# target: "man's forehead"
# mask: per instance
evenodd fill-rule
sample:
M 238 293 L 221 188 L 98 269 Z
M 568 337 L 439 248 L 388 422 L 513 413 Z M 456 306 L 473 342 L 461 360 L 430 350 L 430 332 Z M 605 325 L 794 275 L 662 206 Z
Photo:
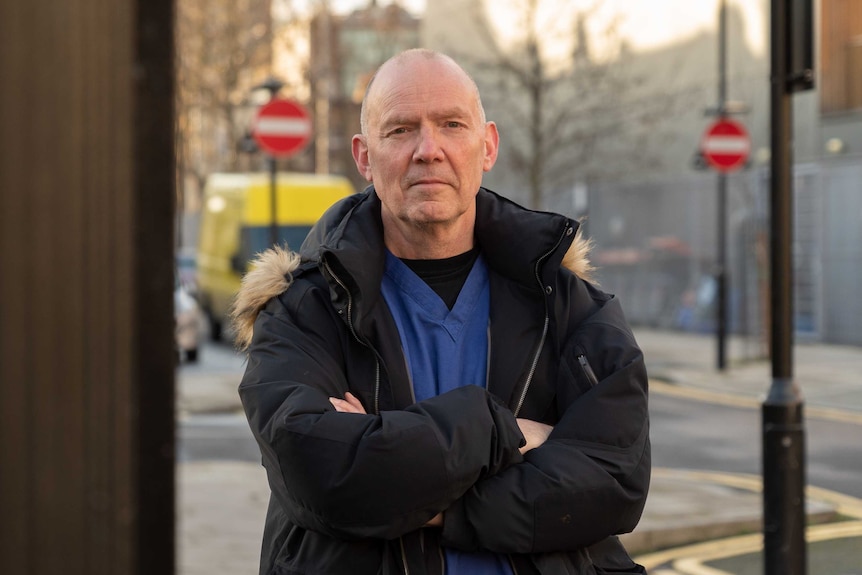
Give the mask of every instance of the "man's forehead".
M 372 91 L 369 95 L 369 103 L 376 114 L 383 122 L 396 117 L 407 117 L 425 114 L 436 117 L 464 117 L 472 115 L 478 106 L 478 97 L 471 81 L 460 68 L 444 60 L 437 60 L 438 66 L 427 66 L 413 67 L 392 65 L 388 70 L 382 70 L 372 87 Z

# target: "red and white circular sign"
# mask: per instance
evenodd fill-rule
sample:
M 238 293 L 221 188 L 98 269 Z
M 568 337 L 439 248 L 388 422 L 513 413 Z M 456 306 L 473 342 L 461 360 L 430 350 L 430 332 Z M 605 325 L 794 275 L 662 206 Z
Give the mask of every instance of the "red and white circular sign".
M 720 172 L 730 172 L 740 168 L 745 164 L 749 156 L 751 145 L 749 136 L 744 126 L 736 121 L 724 118 L 718 120 L 708 127 L 701 141 L 701 151 L 708 164 Z
M 300 104 L 292 100 L 280 99 L 274 99 L 261 107 L 256 116 L 252 133 L 259 146 L 273 156 L 289 156 L 297 153 L 303 149 L 310 140 L 312 133 L 312 126 L 310 117 L 306 109 Z

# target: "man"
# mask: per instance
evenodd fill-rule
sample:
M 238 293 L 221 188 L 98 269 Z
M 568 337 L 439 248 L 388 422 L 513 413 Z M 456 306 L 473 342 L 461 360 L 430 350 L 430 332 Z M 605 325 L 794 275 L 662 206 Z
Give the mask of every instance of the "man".
M 362 109 L 362 133 L 352 139 L 356 165 L 372 187 L 331 207 L 309 235 L 298 254 L 276 249 L 263 254 L 245 281 L 234 310 L 239 342 L 250 354 L 239 392 L 272 489 L 264 536 L 260 574 L 420 574 L 641 573 L 614 536 L 634 529 L 642 512 L 650 479 L 647 386 L 643 359 L 616 300 L 588 283 L 585 241 L 576 236 L 577 223 L 557 214 L 529 211 L 481 187 L 482 176 L 496 161 L 499 137 L 494 122 L 486 122 L 476 85 L 451 58 L 426 50 L 410 50 L 383 63 L 368 88 Z

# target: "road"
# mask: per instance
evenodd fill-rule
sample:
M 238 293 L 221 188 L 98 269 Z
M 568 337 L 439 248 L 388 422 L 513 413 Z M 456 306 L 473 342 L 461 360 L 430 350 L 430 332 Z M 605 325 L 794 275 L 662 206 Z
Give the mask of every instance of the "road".
M 651 433 L 654 466 L 754 474 L 761 475 L 761 415 L 758 409 L 734 407 L 690 400 L 654 392 L 650 395 Z M 862 498 L 862 446 L 859 442 L 861 430 L 859 425 L 808 417 L 805 421 L 808 484 Z
M 735 407 L 687 399 L 653 391 L 650 398 L 651 432 L 654 466 L 754 474 L 761 474 L 761 423 L 759 410 L 746 407 Z M 181 460 L 199 460 L 204 459 L 258 461 L 258 452 L 241 412 L 236 389 L 243 370 L 242 358 L 227 345 L 207 343 L 202 350 L 200 365 L 184 364 L 178 370 L 181 403 L 196 402 L 202 409 L 187 406 L 180 420 L 178 454 Z M 859 442 L 860 426 L 838 421 L 807 417 L 805 421 L 808 480 L 809 484 L 862 498 L 862 446 Z
M 177 370 L 178 402 L 179 406 L 177 456 L 180 462 L 189 461 L 212 460 L 260 461 L 259 452 L 242 412 L 237 389 L 244 368 L 242 356 L 235 352 L 228 344 L 207 342 L 202 347 L 198 364 L 183 363 Z
M 237 514 L 251 512 L 251 525 L 259 525 L 265 506 L 265 480 L 258 464 L 259 454 L 242 413 L 236 391 L 243 369 L 243 360 L 228 345 L 208 344 L 202 349 L 200 364 L 185 364 L 178 368 L 178 461 L 185 470 L 180 489 L 186 500 L 198 505 L 235 506 Z M 674 393 L 668 386 L 655 385 L 650 397 L 651 429 L 654 467 L 761 475 L 761 428 L 759 403 L 750 400 L 721 402 Z M 805 418 L 807 477 L 810 485 L 862 498 L 862 446 L 859 442 L 860 424 L 819 416 Z M 235 470 L 237 482 L 260 481 L 253 500 L 238 500 L 238 494 L 197 493 L 206 474 L 190 475 L 188 470 L 203 469 L 214 462 L 243 464 L 243 469 Z M 862 572 L 842 563 L 842 546 L 858 544 L 859 540 L 838 537 L 809 545 L 809 562 L 816 573 L 845 575 Z M 738 575 L 763 572 L 760 553 L 740 551 L 736 555 L 722 557 L 706 563 L 707 567 Z M 195 552 L 210 552 L 211 547 L 199 545 L 181 530 L 181 575 L 193 575 Z M 256 551 L 260 532 L 244 528 L 222 535 L 237 546 L 242 536 L 248 539 L 246 547 Z M 669 564 L 650 572 L 660 574 L 687 573 Z M 256 560 L 250 551 L 238 571 Z M 186 506 L 180 514 L 194 515 Z M 236 551 L 231 551 L 230 557 L 240 557 Z
M 650 402 L 653 460 L 656 467 L 693 469 L 705 471 L 762 475 L 761 444 L 762 436 L 761 415 L 757 402 L 741 401 L 735 406 L 677 396 L 664 386 L 655 386 L 660 391 L 651 393 Z M 805 418 L 807 484 L 862 498 L 862 483 L 858 479 L 862 473 L 862 447 L 859 443 L 860 424 L 818 416 Z M 755 575 L 765 572 L 759 533 L 729 545 L 730 551 L 720 549 L 720 544 L 694 552 L 691 559 L 670 561 L 654 567 L 650 572 L 654 575 L 709 574 Z M 818 526 L 808 529 L 807 560 L 808 572 L 820 575 L 862 575 L 855 550 L 860 541 L 858 527 L 851 536 L 841 536 L 827 526 Z

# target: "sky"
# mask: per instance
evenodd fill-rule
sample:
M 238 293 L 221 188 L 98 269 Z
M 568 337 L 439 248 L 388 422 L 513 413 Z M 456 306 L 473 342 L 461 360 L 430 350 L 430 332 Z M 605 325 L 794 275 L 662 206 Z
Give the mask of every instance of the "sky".
M 691 36 L 703 30 L 714 30 L 717 25 L 718 11 L 721 0 L 545 0 L 539 4 L 557 12 L 601 4 L 599 13 L 622 15 L 621 31 L 633 49 L 652 49 L 677 40 L 681 36 Z M 729 8 L 741 12 L 746 23 L 745 38 L 750 50 L 763 54 L 767 48 L 766 43 L 765 0 L 724 0 Z M 517 19 L 511 8 L 518 0 L 491 0 L 498 29 L 504 35 Z M 345 13 L 368 4 L 369 0 L 299 0 L 310 5 L 326 1 L 336 13 Z M 416 15 L 420 15 L 425 11 L 426 0 L 400 0 L 401 5 Z M 390 4 L 393 0 L 378 0 L 379 6 Z M 600 18 L 594 20 L 597 27 L 602 26 Z

